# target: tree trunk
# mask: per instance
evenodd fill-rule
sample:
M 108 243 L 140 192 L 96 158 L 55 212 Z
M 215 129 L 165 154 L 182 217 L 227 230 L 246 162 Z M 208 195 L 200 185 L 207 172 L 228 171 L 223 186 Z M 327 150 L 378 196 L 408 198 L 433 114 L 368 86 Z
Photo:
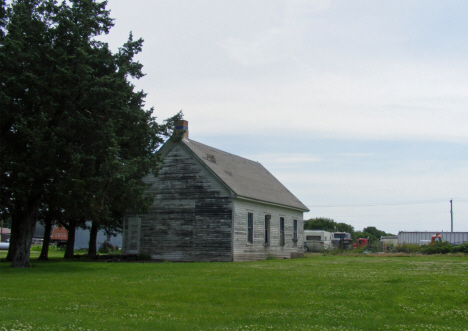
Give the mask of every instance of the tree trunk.
M 15 234 L 13 231 L 13 222 L 12 220 L 11 229 L 9 244 L 9 247 L 8 252 L 6 258 L 7 261 L 12 262 L 13 260 L 13 253 L 16 249 L 16 243 Z
M 99 224 L 95 221 L 92 221 L 92 225 L 90 231 L 90 237 L 88 251 L 88 255 L 91 256 L 96 256 L 97 250 L 96 252 L 97 246 L 96 248 L 97 243 L 98 225 Z
M 48 255 L 50 240 L 50 236 L 52 225 L 52 219 L 48 217 L 45 220 L 45 229 L 44 233 L 42 249 L 41 248 L 41 253 L 38 259 L 39 260 L 47 261 L 48 259 Z
M 23 268 L 30 267 L 30 263 L 29 261 L 31 244 L 36 222 L 35 216 L 37 213 L 37 207 L 40 201 L 35 200 L 22 210 L 12 214 L 12 220 L 10 244 L 7 260 L 12 262 L 11 267 L 16 268 Z
M 68 229 L 68 238 L 64 257 L 65 259 L 74 257 L 74 248 L 75 236 L 75 232 L 77 221 L 75 220 L 70 220 L 68 226 L 67 231 Z

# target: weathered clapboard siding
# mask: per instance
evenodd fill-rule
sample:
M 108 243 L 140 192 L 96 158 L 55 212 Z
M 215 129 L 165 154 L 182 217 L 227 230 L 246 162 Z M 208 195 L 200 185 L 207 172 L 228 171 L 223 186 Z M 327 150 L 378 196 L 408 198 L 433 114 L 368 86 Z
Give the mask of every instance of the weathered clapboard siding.
M 139 243 L 139 253 L 151 255 L 155 259 L 161 259 L 175 261 L 232 261 L 231 243 L 232 239 L 232 207 L 231 192 L 218 180 L 191 154 L 182 145 L 176 145 L 165 157 L 165 163 L 157 178 L 151 175 L 147 176 L 144 181 L 153 185 L 146 191 L 156 197 L 147 214 L 127 216 L 124 226 L 125 237 L 123 247 L 124 251 L 131 252 L 130 244 L 134 242 L 130 234 L 129 225 L 134 218 L 139 216 L 141 225 Z M 134 235 L 138 233 L 133 230 Z
M 242 261 L 266 259 L 269 255 L 273 255 L 279 258 L 290 258 L 292 253 L 300 256 L 303 252 L 303 213 L 297 210 L 266 204 L 239 199 L 234 199 L 234 218 L 235 220 L 233 242 L 233 261 Z M 265 215 L 271 215 L 270 224 L 270 245 L 264 246 L 264 225 Z M 249 212 L 253 213 L 253 244 L 247 244 L 247 221 Z M 280 217 L 284 217 L 285 223 L 285 246 L 280 246 Z M 298 222 L 297 245 L 294 245 L 293 236 L 293 221 L 295 218 Z
M 124 219 L 123 232 L 123 241 L 122 248 L 124 252 L 132 254 L 139 254 L 140 239 L 141 219 L 140 217 L 127 217 Z
M 260 163 L 240 157 L 194 141 L 185 136 L 181 141 L 170 140 L 159 150 L 165 163 L 157 178 L 149 175 L 143 180 L 151 185 L 146 192 L 154 196 L 154 202 L 146 214 L 127 216 L 124 223 L 123 250 L 127 253 L 139 253 L 151 255 L 152 258 L 176 261 L 240 261 L 265 259 L 272 255 L 278 258 L 289 258 L 303 255 L 303 212 L 309 210 L 270 173 Z M 253 244 L 247 243 L 248 212 L 253 213 Z M 265 246 L 264 235 L 265 215 L 270 215 L 270 229 L 269 244 Z M 284 218 L 285 244 L 280 244 L 280 218 Z M 293 240 L 293 221 L 297 219 L 297 240 Z M 176 126 L 184 130 L 188 130 L 188 123 Z

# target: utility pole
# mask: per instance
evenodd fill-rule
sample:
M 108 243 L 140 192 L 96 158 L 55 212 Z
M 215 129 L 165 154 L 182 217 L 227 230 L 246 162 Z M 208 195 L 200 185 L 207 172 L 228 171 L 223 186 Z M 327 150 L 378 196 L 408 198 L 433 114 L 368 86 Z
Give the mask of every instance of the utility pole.
M 450 209 L 451 217 L 451 232 L 453 232 L 453 214 L 452 201 L 454 200 L 450 200 L 451 210 Z

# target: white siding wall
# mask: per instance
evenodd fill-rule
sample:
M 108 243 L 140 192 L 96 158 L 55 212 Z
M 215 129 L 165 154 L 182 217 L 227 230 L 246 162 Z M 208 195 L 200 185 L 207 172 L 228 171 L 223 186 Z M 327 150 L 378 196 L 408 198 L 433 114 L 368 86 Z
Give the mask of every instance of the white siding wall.
M 259 260 L 266 259 L 270 254 L 279 258 L 290 258 L 292 253 L 296 256 L 301 256 L 303 253 L 303 213 L 295 210 L 259 203 L 238 199 L 234 199 L 233 208 L 234 217 L 233 250 L 233 261 Z M 264 246 L 264 225 L 265 215 L 271 215 L 270 224 L 270 246 Z M 253 244 L 247 244 L 247 221 L 249 212 L 253 213 Z M 280 246 L 280 217 L 284 217 L 285 223 L 285 246 Z M 293 221 L 295 218 L 298 222 L 297 237 L 298 235 L 297 246 L 294 245 L 293 238 Z

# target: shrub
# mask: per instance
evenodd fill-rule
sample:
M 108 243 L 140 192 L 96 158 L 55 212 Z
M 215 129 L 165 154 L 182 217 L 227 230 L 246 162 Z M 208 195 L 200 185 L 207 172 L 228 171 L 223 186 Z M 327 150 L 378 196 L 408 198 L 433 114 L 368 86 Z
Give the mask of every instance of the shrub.
M 414 254 L 419 252 L 420 250 L 420 246 L 416 244 L 408 244 L 404 243 L 406 244 L 401 244 L 397 245 L 393 248 L 392 252 L 398 252 L 410 254 Z
M 104 241 L 100 246 L 98 250 L 99 253 L 107 253 L 115 251 L 117 249 L 113 245 L 106 241 Z
M 443 242 L 441 243 L 435 243 L 427 245 L 422 245 L 421 247 L 421 251 L 422 253 L 427 255 L 434 254 L 443 254 L 452 253 L 454 246 L 448 242 Z
M 138 254 L 137 256 L 137 260 L 142 261 L 151 260 L 151 256 L 147 254 Z
M 464 242 L 466 243 L 463 243 L 453 247 L 452 251 L 453 253 L 457 252 L 461 253 L 468 254 L 468 243 Z

